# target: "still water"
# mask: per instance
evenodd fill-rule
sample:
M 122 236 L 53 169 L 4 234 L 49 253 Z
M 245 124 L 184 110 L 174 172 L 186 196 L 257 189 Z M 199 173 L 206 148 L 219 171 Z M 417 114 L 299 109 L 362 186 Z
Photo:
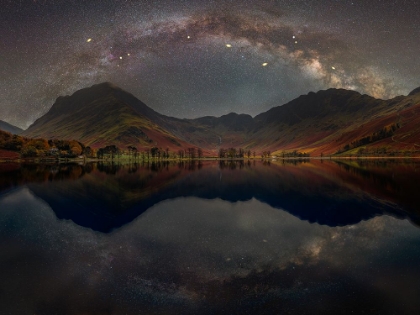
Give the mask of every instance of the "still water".
M 25 165 L 0 163 L 0 314 L 249 314 L 420 314 L 420 161 L 312 161 L 291 162 L 236 162 L 166 163 L 119 165 L 111 164 Z

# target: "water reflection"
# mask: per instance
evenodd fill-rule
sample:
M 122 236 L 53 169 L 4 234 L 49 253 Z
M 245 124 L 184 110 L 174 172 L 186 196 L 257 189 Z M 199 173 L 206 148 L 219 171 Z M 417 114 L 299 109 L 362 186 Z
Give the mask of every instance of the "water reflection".
M 271 314 L 275 313 L 332 314 L 368 313 L 373 309 L 382 314 L 404 313 L 413 314 L 420 308 L 417 296 L 420 286 L 418 265 L 420 254 L 420 231 L 405 221 L 384 216 L 353 226 L 332 228 L 309 223 L 253 199 L 246 202 L 232 203 L 218 199 L 208 200 L 191 197 L 162 202 L 112 234 L 97 233 L 67 221 L 58 221 L 45 203 L 31 194 L 29 190 L 23 189 L 0 200 L 1 214 L 0 249 L 2 253 L 0 260 L 1 293 L 0 304 L 5 314 L 155 314 Z
M 70 165 L 2 165 L 0 209 L 0 305 L 4 314 L 224 314 L 364 314 L 417 314 L 420 309 L 418 294 L 420 290 L 420 229 L 409 222 L 394 217 L 417 220 L 419 197 L 409 195 L 418 179 L 418 163 L 403 163 L 389 164 L 352 161 L 335 162 L 307 161 L 293 163 L 222 161 L 224 162 L 135 164 L 125 165 L 106 164 Z M 316 221 L 326 225 L 311 224 Z
M 3 172 L 0 185 L 3 190 L 24 184 L 37 196 L 49 204 L 60 219 L 69 219 L 82 226 L 103 232 L 109 232 L 128 223 L 152 206 L 164 200 L 192 196 L 208 199 L 220 198 L 232 202 L 249 200 L 255 198 L 276 208 L 285 210 L 301 219 L 331 226 L 340 226 L 354 224 L 373 217 L 386 214 L 401 218 L 408 218 L 417 225 L 420 221 L 420 197 L 415 191 L 419 177 L 417 171 L 418 163 L 409 163 L 381 161 L 323 161 L 291 160 L 276 162 L 237 161 L 201 162 L 160 162 L 145 164 L 136 164 L 92 163 L 84 165 L 31 165 L 9 166 L 9 170 Z

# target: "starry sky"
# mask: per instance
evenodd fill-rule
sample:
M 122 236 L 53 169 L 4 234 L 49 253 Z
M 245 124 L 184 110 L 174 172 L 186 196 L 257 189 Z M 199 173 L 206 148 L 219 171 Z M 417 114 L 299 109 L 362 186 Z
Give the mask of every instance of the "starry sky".
M 0 0 L 0 119 L 24 128 L 49 110 L 57 97 L 100 82 L 109 81 L 130 92 L 156 111 L 166 115 L 183 118 L 192 118 L 207 115 L 219 116 L 232 112 L 254 115 L 283 104 L 303 94 L 332 87 L 351 89 L 384 99 L 407 93 L 420 85 L 420 39 L 419 4 L 417 0 L 305 0 L 202 0 L 192 1 L 155 0 Z

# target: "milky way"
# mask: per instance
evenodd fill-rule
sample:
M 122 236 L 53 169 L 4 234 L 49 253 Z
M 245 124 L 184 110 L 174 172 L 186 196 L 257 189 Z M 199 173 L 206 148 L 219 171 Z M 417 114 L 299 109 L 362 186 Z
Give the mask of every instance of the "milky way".
M 231 112 L 256 114 L 285 103 L 302 94 L 331 87 L 351 89 L 380 98 L 387 98 L 406 93 L 420 85 L 418 52 L 420 48 L 420 23 L 415 15 L 418 4 L 414 1 L 328 1 L 178 1 L 63 1 L 22 1 L 5 1 L 0 14 L 1 57 L 0 62 L 0 119 L 25 128 L 50 108 L 57 97 L 103 81 L 110 81 L 132 93 L 158 112 L 177 117 L 219 116 Z

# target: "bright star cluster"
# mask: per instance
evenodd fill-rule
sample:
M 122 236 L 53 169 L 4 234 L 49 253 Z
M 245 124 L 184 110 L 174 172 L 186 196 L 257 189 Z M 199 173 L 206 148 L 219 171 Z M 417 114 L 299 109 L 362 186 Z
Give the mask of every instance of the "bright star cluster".
M 219 116 L 231 112 L 257 114 L 285 103 L 302 94 L 332 87 L 351 89 L 380 98 L 387 98 L 406 93 L 420 85 L 420 61 L 417 56 L 420 49 L 420 22 L 415 14 L 418 3 L 410 0 L 336 1 L 248 0 L 178 1 L 66 0 L 44 1 L 21 0 L 4 2 L 0 11 L 0 81 L 0 119 L 25 128 L 50 108 L 57 97 L 103 81 L 110 81 L 133 94 L 158 112 L 172 116 L 189 118 L 207 115 Z

